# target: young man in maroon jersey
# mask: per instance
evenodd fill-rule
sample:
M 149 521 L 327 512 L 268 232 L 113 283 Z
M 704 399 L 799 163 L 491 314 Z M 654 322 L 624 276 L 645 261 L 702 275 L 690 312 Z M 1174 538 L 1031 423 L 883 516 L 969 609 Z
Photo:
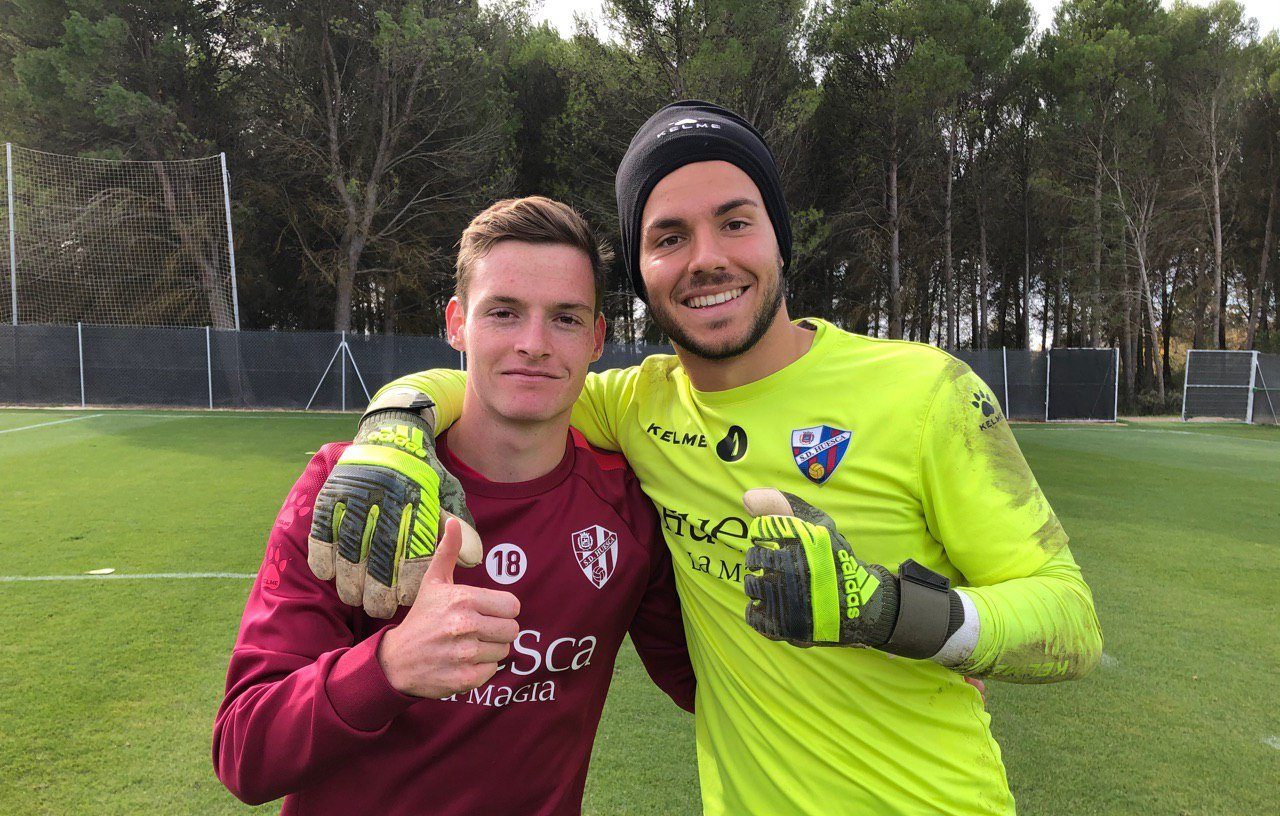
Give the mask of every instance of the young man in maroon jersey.
M 269 538 L 264 563 L 247 602 L 214 730 L 213 757 L 218 776 L 237 797 L 252 804 L 285 796 L 284 814 L 579 814 L 590 752 L 619 646 L 628 631 L 654 681 L 681 706 L 692 711 L 694 684 L 667 551 L 651 506 L 622 457 L 593 450 L 568 423 L 589 364 L 599 357 L 605 332 L 600 307 L 606 259 L 585 221 L 566 205 L 535 197 L 499 202 L 475 218 L 461 238 L 456 295 L 446 311 L 450 342 L 467 353 L 470 375 L 460 420 L 436 442 L 442 464 L 460 480 L 485 547 L 482 566 L 453 573 L 461 539 L 457 520 L 451 521 L 411 607 L 400 607 L 387 622 L 342 602 L 332 584 L 307 570 L 308 511 L 346 444 L 326 444 L 311 461 L 287 499 Z M 366 520 L 337 517 L 326 523 L 364 529 Z

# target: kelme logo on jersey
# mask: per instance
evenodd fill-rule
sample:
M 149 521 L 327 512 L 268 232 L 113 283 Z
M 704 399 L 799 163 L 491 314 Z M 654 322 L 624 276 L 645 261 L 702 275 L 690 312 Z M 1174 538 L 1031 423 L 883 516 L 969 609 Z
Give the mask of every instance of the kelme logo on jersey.
M 735 462 L 743 458 L 746 453 L 748 441 L 745 430 L 741 426 L 731 425 L 725 436 L 716 446 L 716 452 L 720 459 L 726 462 Z
M 852 432 L 824 425 L 792 430 L 791 446 L 794 459 L 802 474 L 815 484 L 823 484 L 832 476 L 842 460 L 848 448 Z
M 601 589 L 614 572 L 618 557 L 618 534 L 596 525 L 572 534 L 571 541 L 578 564 L 592 584 Z
M 980 430 L 985 431 L 999 423 L 1003 417 L 994 403 L 994 399 L 984 392 L 974 391 L 971 405 L 981 413 L 983 420 L 979 426 Z

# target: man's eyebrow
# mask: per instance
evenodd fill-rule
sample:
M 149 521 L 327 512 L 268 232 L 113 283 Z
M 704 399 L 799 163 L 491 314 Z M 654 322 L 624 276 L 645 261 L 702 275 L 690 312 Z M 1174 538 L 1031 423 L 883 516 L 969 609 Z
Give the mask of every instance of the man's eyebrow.
M 745 206 L 756 207 L 760 206 L 754 200 L 747 198 L 737 198 L 725 202 L 718 206 L 714 212 L 713 217 L 719 217 L 739 207 Z M 653 221 L 644 227 L 645 231 L 653 231 L 681 227 L 686 225 L 686 220 L 678 217 L 668 217 Z
M 493 295 L 485 297 L 482 301 L 483 304 L 493 304 L 517 306 L 522 306 L 526 305 L 524 301 L 516 297 L 504 295 Z M 589 310 L 593 309 L 593 305 L 582 302 L 572 301 L 562 301 L 552 305 L 552 310 L 561 311 L 578 309 L 581 310 Z
M 719 217 L 739 207 L 745 206 L 758 207 L 756 202 L 747 198 L 738 198 L 726 202 L 722 204 L 715 210 L 714 217 Z

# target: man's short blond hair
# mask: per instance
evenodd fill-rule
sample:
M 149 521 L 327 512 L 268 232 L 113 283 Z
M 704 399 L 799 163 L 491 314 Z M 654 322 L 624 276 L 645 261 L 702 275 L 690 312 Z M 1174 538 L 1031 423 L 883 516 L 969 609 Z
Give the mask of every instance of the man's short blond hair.
M 476 216 L 462 233 L 456 265 L 455 294 L 465 305 L 470 276 L 476 261 L 484 256 L 498 241 L 511 240 L 539 244 L 559 244 L 575 248 L 586 254 L 591 264 L 595 293 L 595 313 L 600 314 L 606 283 L 606 273 L 613 256 L 608 246 L 597 238 L 584 218 L 569 205 L 541 196 L 499 200 Z

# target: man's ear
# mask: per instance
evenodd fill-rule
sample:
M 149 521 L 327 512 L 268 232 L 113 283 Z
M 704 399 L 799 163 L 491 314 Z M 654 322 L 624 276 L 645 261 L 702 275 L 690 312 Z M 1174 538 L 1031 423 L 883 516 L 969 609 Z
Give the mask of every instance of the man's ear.
M 465 308 L 457 296 L 453 296 L 446 307 L 445 313 L 448 341 L 451 347 L 460 352 L 465 352 L 465 341 L 466 317 Z
M 606 322 L 602 314 L 597 314 L 594 326 L 594 347 L 593 351 L 592 362 L 598 361 L 602 355 L 607 329 Z

